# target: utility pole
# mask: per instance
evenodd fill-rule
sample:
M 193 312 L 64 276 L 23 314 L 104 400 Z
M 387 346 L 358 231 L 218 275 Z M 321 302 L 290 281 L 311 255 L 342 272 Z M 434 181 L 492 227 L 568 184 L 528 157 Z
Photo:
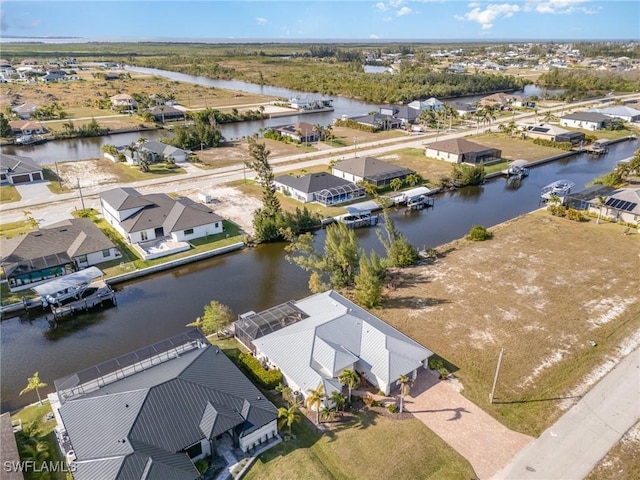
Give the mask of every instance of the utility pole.
M 78 176 L 77 178 L 77 184 L 79 192 L 81 202 L 83 213 L 85 212 L 85 206 L 82 194 L 81 186 L 80 185 L 80 180 Z
M 357 157 L 357 146 L 358 138 L 356 135 L 354 138 L 354 158 Z
M 500 351 L 499 357 L 497 365 L 493 384 L 492 389 L 489 395 L 490 404 L 494 403 L 493 402 L 494 395 L 501 365 L 503 357 L 504 352 L 504 348 L 502 347 Z

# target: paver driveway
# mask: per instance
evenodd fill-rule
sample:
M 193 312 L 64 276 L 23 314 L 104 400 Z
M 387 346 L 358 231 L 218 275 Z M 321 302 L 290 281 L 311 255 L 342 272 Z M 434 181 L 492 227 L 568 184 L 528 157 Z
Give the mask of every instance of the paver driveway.
M 444 440 L 471 463 L 479 479 L 488 479 L 493 475 L 517 453 L 534 439 L 529 436 L 511 431 L 455 390 L 445 381 L 440 381 L 432 370 L 420 371 L 409 396 L 405 400 L 405 408 Z

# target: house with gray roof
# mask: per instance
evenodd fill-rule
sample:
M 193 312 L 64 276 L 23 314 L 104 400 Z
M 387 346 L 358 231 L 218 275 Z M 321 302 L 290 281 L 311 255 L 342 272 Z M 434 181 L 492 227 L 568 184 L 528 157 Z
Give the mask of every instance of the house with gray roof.
M 0 184 L 11 184 L 11 185 L 42 180 L 44 179 L 42 167 L 35 162 L 32 158 L 23 156 L 0 153 Z
M 303 202 L 312 202 L 316 201 L 326 206 L 342 203 L 365 196 L 364 188 L 349 181 L 335 176 L 325 172 L 319 173 L 312 173 L 301 176 L 283 175 L 275 178 L 274 183 L 275 187 L 284 194 Z
M 466 163 L 475 165 L 497 161 L 501 158 L 501 150 L 476 143 L 463 138 L 454 138 L 431 143 L 427 145 L 425 152 L 426 157 L 441 159 L 453 163 Z
M 315 126 L 306 122 L 301 122 L 293 124 L 285 125 L 277 127 L 273 127 L 273 130 L 281 134 L 282 136 L 290 138 L 300 143 L 310 143 L 317 142 L 320 137 L 320 132 L 316 130 Z
M 88 218 L 71 218 L 10 239 L 3 239 L 0 259 L 3 270 L 11 290 L 19 290 L 50 279 L 71 273 L 84 268 L 121 258 L 121 253 L 110 239 Z
M 164 123 L 168 121 L 177 121 L 185 119 L 185 113 L 171 105 L 157 105 L 149 109 L 150 113 L 153 115 L 156 122 Z
M 343 160 L 332 167 L 332 175 L 345 179 L 354 183 L 365 181 L 378 187 L 390 184 L 391 180 L 398 178 L 404 181 L 408 175 L 416 173 L 414 171 L 404 167 L 399 166 L 371 157 L 357 157 L 349 159 Z
M 12 112 L 18 115 L 19 119 L 24 120 L 29 120 L 32 114 L 39 109 L 39 105 L 32 102 L 27 102 L 12 108 L 11 109 Z
M 203 334 L 195 329 L 54 381 L 57 393 L 49 395 L 58 425 L 57 436 L 67 459 L 73 462 L 73 476 L 75 480 L 196 480 L 201 476 L 193 463 L 216 453 L 221 442 L 230 442 L 244 452 L 266 444 L 277 436 L 277 409 L 240 371 L 218 347 L 210 344 Z
M 234 325 L 236 337 L 255 352 L 256 357 L 281 371 L 289 387 L 306 395 L 309 389 L 316 389 L 321 383 L 328 397 L 335 391 L 342 392 L 342 386 L 337 378 L 346 369 L 353 369 L 386 394 L 395 388 L 400 375 L 408 375 L 415 379 L 419 368 L 427 368 L 428 359 L 433 353 L 428 349 L 334 291 L 330 290 L 301 300 L 284 304 L 259 313 L 251 312 L 242 316 Z
M 388 130 L 402 127 L 402 121 L 394 116 L 381 113 L 373 113 L 370 114 L 351 117 L 347 119 L 365 126 L 371 127 L 374 131 L 383 130 Z
M 585 135 L 583 132 L 571 131 L 558 127 L 560 126 L 543 123 L 540 124 L 526 125 L 524 127 L 523 133 L 525 137 L 535 138 L 539 138 L 555 142 L 568 142 L 577 145 L 585 140 Z
M 560 125 L 563 126 L 589 130 L 593 131 L 605 128 L 607 124 L 611 122 L 612 118 L 601 113 L 583 111 L 585 112 L 577 112 L 565 115 L 560 118 Z
M 170 236 L 175 242 L 186 242 L 193 239 L 215 234 L 222 233 L 223 229 L 222 218 L 204 205 L 183 197 L 175 199 L 165 194 L 156 194 L 142 195 L 133 188 L 126 187 L 112 189 L 100 194 L 101 207 L 105 220 L 117 230 L 127 242 L 134 244 Z
M 434 97 L 432 97 L 424 101 L 418 100 L 413 101 L 408 104 L 408 107 L 421 111 L 426 111 L 424 110 L 432 111 L 436 111 L 436 112 L 444 110 L 444 103 Z
M 612 106 L 614 107 L 587 110 L 590 112 L 600 113 L 607 116 L 612 118 L 616 118 L 628 122 L 640 122 L 640 110 L 624 105 Z
M 597 198 L 593 198 L 589 201 L 588 210 L 616 222 L 620 221 L 635 225 L 640 225 L 640 188 L 621 188 L 606 193 L 603 195 L 605 202 L 602 206 Z

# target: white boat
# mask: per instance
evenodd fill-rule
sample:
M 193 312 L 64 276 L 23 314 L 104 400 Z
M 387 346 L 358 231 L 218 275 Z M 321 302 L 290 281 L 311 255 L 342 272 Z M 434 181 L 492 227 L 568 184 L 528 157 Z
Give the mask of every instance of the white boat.
M 541 198 L 546 201 L 547 201 L 553 196 L 563 199 L 567 195 L 570 193 L 571 189 L 575 186 L 574 182 L 567 180 L 558 180 L 544 187 L 541 192 Z
M 504 172 L 508 176 L 514 176 L 523 177 L 528 176 L 529 172 L 529 168 L 528 166 L 529 162 L 525 160 L 514 160 Z
M 52 305 L 61 305 L 67 301 L 79 299 L 95 279 L 103 276 L 103 272 L 96 267 L 90 267 L 85 269 L 63 276 L 42 284 L 32 287 L 32 290 L 41 297 L 43 306 Z

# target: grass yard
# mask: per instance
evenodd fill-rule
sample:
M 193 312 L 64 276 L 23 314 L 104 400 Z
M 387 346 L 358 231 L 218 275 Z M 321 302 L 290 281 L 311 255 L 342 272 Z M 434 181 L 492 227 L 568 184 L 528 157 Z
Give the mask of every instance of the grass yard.
M 15 186 L 9 185 L 0 186 L 0 203 L 8 203 L 13 202 L 20 201 L 22 197 L 20 195 L 18 191 Z
M 0 238 L 6 239 L 25 234 L 32 230 L 32 225 L 25 219 L 20 221 L 4 223 L 0 224 Z
M 640 422 L 626 432 L 621 439 L 596 466 L 586 478 L 586 480 L 597 480 L 601 479 L 614 480 L 637 480 L 640 476 L 640 458 L 637 456 L 640 451 Z
M 452 172 L 452 164 L 444 161 L 426 157 L 423 149 L 411 148 L 403 148 L 378 157 L 382 160 L 414 170 L 423 177 L 429 187 L 435 187 L 442 176 L 450 176 Z
M 369 478 L 466 480 L 475 477 L 471 465 L 417 419 L 399 420 L 391 419 L 369 411 L 362 411 L 352 423 L 342 425 L 322 435 L 317 434 L 307 421 L 297 422 L 293 427 L 294 440 L 279 445 L 262 454 L 244 478 L 248 480 L 278 480 L 286 476 L 308 480 L 323 479 L 362 479 Z
M 534 161 L 544 159 L 564 153 L 564 150 L 534 144 L 530 139 L 525 140 L 517 138 L 509 138 L 505 133 L 482 133 L 484 134 L 470 136 L 468 140 L 487 146 L 500 149 L 502 152 L 502 157 L 509 160 L 522 159 L 530 161 Z
M 543 210 L 492 228 L 494 239 L 478 243 L 460 239 L 437 249 L 443 255 L 434 263 L 398 271 L 382 308 L 373 312 L 456 366 L 456 375 L 464 386 L 463 394 L 513 430 L 537 436 L 549 426 L 599 378 L 594 372 L 603 372 L 612 365 L 612 359 L 623 356 L 640 342 L 640 278 L 637 273 L 640 234 L 624 235 L 625 226 L 608 223 L 596 224 L 595 220 L 579 223 L 552 216 Z M 500 347 L 506 348 L 493 406 L 486 400 L 492 383 Z

